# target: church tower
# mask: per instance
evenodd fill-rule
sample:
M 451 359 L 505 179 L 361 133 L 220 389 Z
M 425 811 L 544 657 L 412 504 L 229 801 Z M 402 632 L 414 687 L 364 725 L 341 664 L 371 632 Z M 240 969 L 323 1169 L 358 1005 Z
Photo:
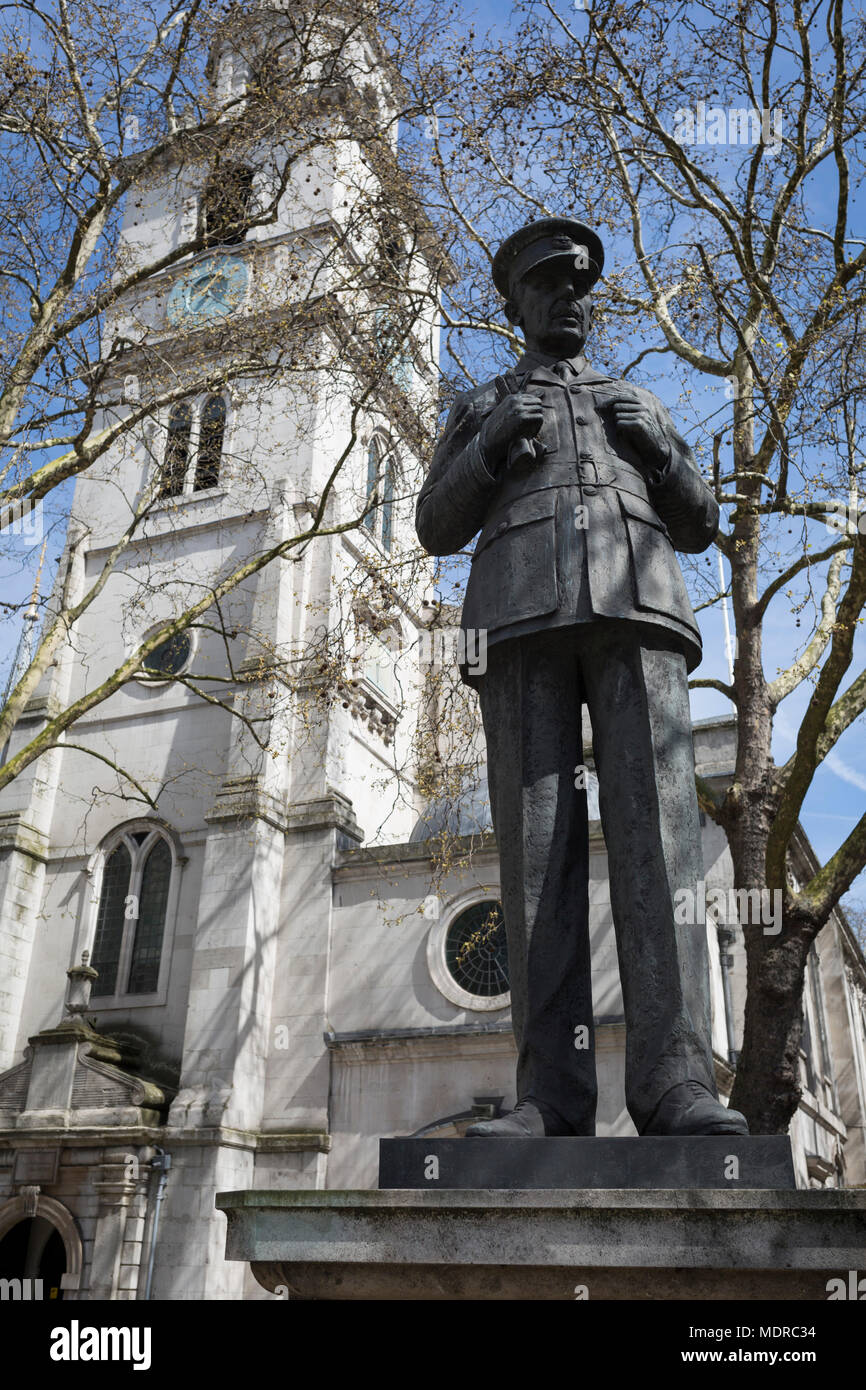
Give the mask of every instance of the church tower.
M 328 1006 L 333 860 L 345 848 L 407 840 L 419 813 L 414 736 L 421 693 L 418 640 L 429 573 L 416 557 L 412 501 L 436 412 L 437 282 L 448 267 L 398 165 L 400 88 L 362 5 L 249 2 L 231 7 L 212 45 L 197 110 L 180 112 L 173 153 L 149 162 L 144 132 L 126 158 L 141 167 L 120 228 L 115 283 L 130 281 L 105 323 L 106 372 L 98 433 L 129 417 L 136 422 L 75 488 L 66 554 L 76 593 L 106 577 L 12 739 L 25 741 L 47 708 L 96 690 L 149 639 L 143 670 L 79 718 L 69 739 L 3 794 L 6 955 L 13 965 L 0 1069 L 19 1062 L 30 1038 L 57 1024 L 65 973 L 89 953 L 89 1023 L 122 1041 L 112 1065 L 124 1071 L 123 1039 L 151 1062 L 150 1081 L 164 1089 L 162 1109 L 150 1089 L 146 1108 L 87 1110 L 89 1158 L 66 1166 L 63 1200 L 98 1253 L 82 1275 L 84 1296 L 141 1298 L 154 1219 L 153 1186 L 171 1153 L 151 1294 L 159 1298 L 241 1297 L 240 1271 L 223 1260 L 224 1228 L 213 1207 L 214 1191 L 256 1186 L 324 1186 L 329 1140 Z M 74 1088 L 41 1112 L 21 1072 L 22 1110 L 66 1154 L 78 1126 Z

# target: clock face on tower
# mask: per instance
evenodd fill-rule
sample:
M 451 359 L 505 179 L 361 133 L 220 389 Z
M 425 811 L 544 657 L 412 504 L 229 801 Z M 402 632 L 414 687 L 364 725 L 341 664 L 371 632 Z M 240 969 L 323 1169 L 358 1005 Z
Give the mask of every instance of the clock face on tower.
M 240 305 L 248 287 L 249 269 L 243 257 L 227 255 L 213 255 L 199 262 L 184 273 L 170 290 L 167 303 L 167 318 L 174 327 L 183 322 L 201 323 L 217 321 L 231 315 Z

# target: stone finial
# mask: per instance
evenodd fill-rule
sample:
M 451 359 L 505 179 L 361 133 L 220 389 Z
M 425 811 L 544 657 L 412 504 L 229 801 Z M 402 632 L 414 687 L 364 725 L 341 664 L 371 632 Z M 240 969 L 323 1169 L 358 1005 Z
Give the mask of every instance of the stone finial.
M 66 972 L 69 982 L 66 993 L 65 1012 L 73 1018 L 81 1017 L 88 1011 L 93 982 L 98 978 L 98 972 L 88 964 L 89 952 L 85 950 L 82 954 L 80 964 L 71 968 Z

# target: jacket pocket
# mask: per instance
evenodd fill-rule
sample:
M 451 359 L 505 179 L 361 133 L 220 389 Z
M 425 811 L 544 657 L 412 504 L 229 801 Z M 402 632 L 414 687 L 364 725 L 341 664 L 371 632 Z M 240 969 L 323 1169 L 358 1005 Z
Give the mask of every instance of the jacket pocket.
M 554 611 L 558 602 L 556 569 L 555 516 L 557 488 L 549 488 L 516 498 L 494 515 L 482 531 L 473 556 L 463 613 L 463 626 L 492 629 Z
M 650 504 L 632 495 L 620 493 L 619 497 L 628 535 L 636 594 L 637 607 L 671 616 L 695 631 L 699 632 L 676 556 L 666 528 Z
M 659 530 L 667 537 L 668 533 L 665 525 L 649 501 L 630 493 L 619 492 L 620 502 L 621 507 L 626 517 L 642 521 Z
M 499 539 L 513 527 L 554 517 L 556 505 L 556 489 L 544 487 L 518 495 L 496 509 L 483 528 L 479 536 L 472 559 L 473 565 L 490 543 Z

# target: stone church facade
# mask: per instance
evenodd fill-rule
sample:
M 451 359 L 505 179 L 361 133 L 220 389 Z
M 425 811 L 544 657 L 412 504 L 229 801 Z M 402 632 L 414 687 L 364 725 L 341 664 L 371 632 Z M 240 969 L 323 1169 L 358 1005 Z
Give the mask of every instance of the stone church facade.
M 375 1187 L 378 1136 L 419 1132 L 459 1133 L 470 1117 L 513 1104 L 514 1055 L 502 931 L 497 928 L 498 861 L 489 823 L 480 735 L 470 730 L 474 756 L 457 792 L 430 797 L 418 754 L 417 727 L 440 711 L 429 670 L 429 572 L 390 592 L 384 614 L 378 577 L 414 550 L 412 490 L 386 485 L 362 526 L 316 539 L 295 558 L 275 561 L 229 597 L 223 632 L 202 626 L 169 645 L 157 680 L 132 681 L 76 723 L 74 748 L 55 748 L 0 796 L 0 1278 L 42 1279 L 51 1296 L 73 1299 L 230 1299 L 267 1297 L 242 1267 L 224 1261 L 225 1226 L 213 1196 L 228 1189 Z M 87 517 L 88 537 L 77 549 L 82 585 L 104 559 L 124 521 L 124 504 L 156 465 L 165 471 L 164 495 L 28 707 L 11 744 L 23 743 L 49 711 L 110 670 L 165 613 L 166 575 L 207 576 L 230 554 L 243 554 L 302 526 L 357 415 L 349 381 L 325 369 L 302 389 L 276 372 L 266 393 L 234 385 L 183 401 L 76 486 L 70 533 Z M 801 1186 L 866 1184 L 866 962 L 842 914 L 836 913 L 813 950 L 804 1005 L 803 1099 L 791 1132 Z M 311 256 L 336 231 L 363 152 L 344 141 L 339 156 L 288 182 L 277 221 L 200 258 L 236 289 L 238 334 L 253 335 L 285 258 Z M 424 465 L 394 421 L 435 385 L 439 338 L 432 320 L 396 376 L 368 397 L 334 517 L 350 516 L 398 451 L 404 477 L 419 481 Z M 591 823 L 591 911 L 602 1134 L 631 1134 L 622 1088 L 624 1026 L 598 808 Z M 155 275 L 117 314 L 170 364 L 183 351 L 222 351 L 189 315 L 198 261 Z M 209 174 L 169 168 L 127 207 L 120 256 L 154 256 L 201 213 Z M 708 922 L 713 970 L 714 1044 L 720 1089 L 728 1092 L 742 1024 L 745 971 L 741 931 Z M 318 699 L 315 680 L 282 682 L 273 654 L 299 651 L 346 622 L 360 630 L 360 645 L 332 700 Z M 697 769 L 720 786 L 732 774 L 734 728 L 728 720 L 695 726 Z M 152 808 L 112 781 L 95 797 L 93 763 L 82 747 L 119 764 L 140 784 L 161 788 Z M 729 887 L 732 870 L 722 831 L 704 826 L 706 886 Z M 393 98 L 372 37 L 359 35 L 356 59 L 384 112 Z M 217 43 L 211 65 L 213 83 L 243 84 L 240 55 Z M 257 710 L 278 689 L 264 741 L 222 706 Z M 220 706 L 176 678 L 193 669 L 226 683 Z M 249 150 L 250 186 L 273 177 L 272 150 Z M 803 835 L 796 846 L 803 876 L 815 862 Z M 281 12 L 262 4 L 262 43 Z M 135 398 L 135 358 L 120 385 Z

